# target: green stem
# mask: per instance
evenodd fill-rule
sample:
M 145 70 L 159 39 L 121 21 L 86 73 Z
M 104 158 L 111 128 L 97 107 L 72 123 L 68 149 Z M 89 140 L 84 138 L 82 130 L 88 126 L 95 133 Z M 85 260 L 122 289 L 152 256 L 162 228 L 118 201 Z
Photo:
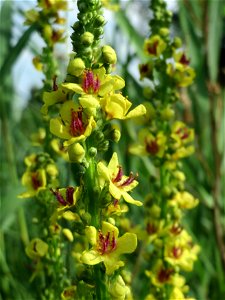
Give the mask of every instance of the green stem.
M 88 211 L 92 218 L 92 226 L 99 227 L 98 207 L 98 188 L 96 182 L 96 165 L 95 161 L 91 158 L 89 160 L 89 166 L 87 170 L 85 175 L 86 179 L 85 181 L 87 188 L 87 192 L 88 200 L 87 198 L 88 206 Z

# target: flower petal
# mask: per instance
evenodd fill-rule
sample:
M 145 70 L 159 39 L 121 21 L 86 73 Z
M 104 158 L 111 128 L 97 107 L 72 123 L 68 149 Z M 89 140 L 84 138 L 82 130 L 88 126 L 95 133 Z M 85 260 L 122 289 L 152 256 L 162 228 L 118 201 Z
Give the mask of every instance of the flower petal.
M 122 195 L 125 201 L 131 204 L 133 204 L 137 206 L 142 206 L 143 204 L 141 201 L 135 200 L 126 192 L 123 192 Z
M 126 116 L 126 119 L 131 118 L 133 118 L 141 116 L 145 114 L 146 114 L 146 109 L 144 105 L 141 104 L 139 105 L 128 113 Z
M 89 265 L 94 265 L 99 263 L 103 261 L 103 256 L 101 256 L 98 252 L 94 250 L 89 250 L 91 251 L 84 251 L 82 254 L 80 259 L 81 261 L 82 262 Z
M 125 233 L 124 235 L 117 240 L 117 247 L 115 251 L 113 252 L 117 255 L 123 254 L 126 253 L 130 253 L 134 252 L 137 246 L 137 238 L 136 234 L 132 233 Z
M 102 231 L 103 235 L 107 235 L 108 232 L 113 234 L 115 238 L 116 240 L 119 234 L 119 231 L 117 227 L 116 227 L 110 223 L 103 221 L 102 224 Z
M 123 266 L 124 266 L 124 262 L 120 261 L 118 261 L 117 256 L 109 255 L 105 255 L 103 259 L 105 267 L 106 267 L 106 273 L 107 275 L 111 275 L 114 271 Z
M 84 93 L 83 89 L 79 84 L 73 83 L 63 83 L 61 84 L 62 88 L 63 88 L 67 90 L 69 90 L 79 94 L 83 94 Z

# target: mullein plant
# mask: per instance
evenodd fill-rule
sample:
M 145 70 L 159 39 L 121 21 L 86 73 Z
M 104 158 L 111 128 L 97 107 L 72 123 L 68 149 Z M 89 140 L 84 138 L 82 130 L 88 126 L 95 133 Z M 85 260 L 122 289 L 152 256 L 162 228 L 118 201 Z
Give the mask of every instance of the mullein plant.
M 174 107 L 180 98 L 179 93 L 181 89 L 190 85 L 195 77 L 195 72 L 190 66 L 190 62 L 183 49 L 181 40 L 177 37 L 171 38 L 169 29 L 173 15 L 167 10 L 165 1 L 159 0 L 152 0 L 150 6 L 153 16 L 149 24 L 151 33 L 144 43 L 144 51 L 146 55 L 146 61 L 139 66 L 141 79 L 150 84 L 143 90 L 146 100 L 145 105 L 147 112 L 143 119 L 143 127 L 138 134 L 138 142 L 130 146 L 130 153 L 140 156 L 147 156 L 154 167 L 154 174 L 149 174 L 151 184 L 149 192 L 146 196 L 144 203 L 145 211 L 145 229 L 141 236 L 144 244 L 143 251 L 146 263 L 145 274 L 148 278 L 149 285 L 148 292 L 145 296 L 145 300 L 194 299 L 187 296 L 189 288 L 186 283 L 184 273 L 193 271 L 193 264 L 200 249 L 195 243 L 185 227 L 182 219 L 188 210 L 193 209 L 198 203 L 197 199 L 185 189 L 186 177 L 182 170 L 182 159 L 191 155 L 194 150 L 193 142 L 194 138 L 194 131 L 183 122 L 176 119 Z
M 126 232 L 120 236 L 116 218 L 128 210 L 128 205 L 142 206 L 142 202 L 132 197 L 131 192 L 138 184 L 137 175 L 131 172 L 128 176 L 124 175 L 117 153 L 113 153 L 109 161 L 105 161 L 110 146 L 119 141 L 121 133 L 114 120 L 125 120 L 142 116 L 147 112 L 143 104 L 131 109 L 132 103 L 119 92 L 126 84 L 120 76 L 111 74 L 117 59 L 116 53 L 110 45 L 100 45 L 100 39 L 103 34 L 104 19 L 100 0 L 78 0 L 78 20 L 73 26 L 72 40 L 73 52 L 69 60 L 65 81 L 60 83 L 53 76 L 51 90 L 47 84 L 43 95 L 43 104 L 41 112 L 49 122 L 49 133 L 34 136 L 33 142 L 44 145 L 45 153 L 32 154 L 25 159 L 27 169 L 22 178 L 22 183 L 27 190 L 19 196 L 35 198 L 35 203 L 38 207 L 37 214 L 33 219 L 36 227 L 36 234 L 26 247 L 26 254 L 32 261 L 32 267 L 33 271 L 31 281 L 37 281 L 39 297 L 45 299 L 123 299 L 131 296 L 130 288 L 125 283 L 124 275 L 120 272 L 125 263 L 122 255 L 134 252 L 137 246 L 137 234 Z M 59 156 L 65 161 L 68 177 L 65 183 L 61 183 L 63 177 L 53 158 Z M 53 1 L 47 0 L 43 2 L 47 13 L 49 4 L 55 12 L 63 6 L 65 1 Z

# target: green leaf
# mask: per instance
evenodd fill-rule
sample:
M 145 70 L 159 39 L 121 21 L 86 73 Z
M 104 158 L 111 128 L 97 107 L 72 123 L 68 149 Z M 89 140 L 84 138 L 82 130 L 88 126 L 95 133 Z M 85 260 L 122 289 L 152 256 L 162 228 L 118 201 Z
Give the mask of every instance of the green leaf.
M 220 49 L 221 47 L 223 24 L 222 21 L 222 17 L 223 1 L 219 1 L 211 0 L 208 4 L 208 36 L 207 49 L 208 51 L 207 60 L 209 71 L 209 76 L 211 80 L 211 81 L 216 82 L 218 74 L 219 60 Z
M 9 52 L 10 42 L 12 34 L 12 2 L 10 1 L 4 1 L 1 8 L 0 21 L 0 29 L 1 27 L 0 36 L 0 45 L 1 43 L 0 52 L 0 65 L 2 65 L 3 57 L 4 59 L 5 54 Z
M 8 53 L 4 61 L 0 71 L 0 77 L 2 81 L 4 81 L 10 72 L 13 65 L 18 58 L 22 51 L 25 47 L 29 40 L 31 35 L 34 31 L 36 28 L 36 24 L 33 24 L 25 31 L 17 43 Z

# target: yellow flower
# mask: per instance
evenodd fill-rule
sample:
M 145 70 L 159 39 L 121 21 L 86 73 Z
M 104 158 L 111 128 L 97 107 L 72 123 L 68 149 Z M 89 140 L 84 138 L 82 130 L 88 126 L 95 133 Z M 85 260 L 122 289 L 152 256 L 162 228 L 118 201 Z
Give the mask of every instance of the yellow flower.
M 43 257 L 47 254 L 48 250 L 48 244 L 45 243 L 45 242 L 38 238 L 34 238 L 36 239 L 32 239 L 32 240 L 26 248 L 25 251 L 28 257 L 30 257 L 32 259 L 36 259 L 42 257 Z
M 50 143 L 53 150 L 60 156 L 64 159 L 64 160 L 69 161 L 69 158 L 67 148 L 64 147 L 60 139 L 52 139 Z
M 29 198 L 34 196 L 38 194 L 40 190 L 42 190 L 46 188 L 47 181 L 46 178 L 46 171 L 43 169 L 38 169 L 35 171 L 29 171 L 29 170 L 24 173 L 22 177 L 22 185 L 26 187 L 27 189 L 27 191 L 23 193 L 18 196 L 20 198 Z
M 41 109 L 41 111 L 43 114 L 47 114 L 48 112 L 48 107 L 53 105 L 57 103 L 64 102 L 66 101 L 66 97 L 67 97 L 66 93 L 60 88 L 58 88 L 58 89 L 51 92 L 44 92 L 43 95 L 43 100 L 44 104 Z
M 177 121 L 173 124 L 172 128 L 171 139 L 172 137 L 172 142 L 171 146 L 174 152 L 170 155 L 173 160 L 177 160 L 185 157 L 191 155 L 194 151 L 194 146 L 189 144 L 193 141 L 194 137 L 194 130 L 187 127 L 183 122 Z
M 173 198 L 169 201 L 169 204 L 172 206 L 177 206 L 177 204 L 179 208 L 186 209 L 191 209 L 197 206 L 199 202 L 199 200 L 193 197 L 190 193 L 186 191 L 181 191 L 183 192 L 177 192 Z
M 131 172 L 129 176 L 127 176 L 123 175 L 122 168 L 119 164 L 117 154 L 114 152 L 112 157 L 108 165 L 108 167 L 106 166 L 101 162 L 98 163 L 97 168 L 99 174 L 101 178 L 101 180 L 100 184 L 102 188 L 106 184 L 104 183 L 109 183 L 109 191 L 110 193 L 114 198 L 119 200 L 122 196 L 126 202 L 140 206 L 142 205 L 142 202 L 133 199 L 128 193 L 130 191 L 138 185 L 138 182 L 134 179 L 137 177 L 132 174 Z
M 55 190 L 51 189 L 52 194 L 53 193 L 57 200 L 59 204 L 58 210 L 59 212 L 63 211 L 63 212 L 68 208 L 70 208 L 76 204 L 77 200 L 80 195 L 80 188 L 78 187 L 68 187 L 66 188 L 57 189 Z
M 170 238 L 165 245 L 165 250 L 164 252 L 165 260 L 173 266 L 178 266 L 182 269 L 188 272 L 192 271 L 194 262 L 197 258 L 197 255 L 199 251 L 199 246 L 195 245 L 194 247 L 191 236 L 184 230 L 179 234 L 174 237 L 176 238 Z
M 119 232 L 118 228 L 107 222 L 102 222 L 102 229 L 98 231 L 95 227 L 89 225 L 86 229 L 86 234 L 89 242 L 92 246 L 92 249 L 83 252 L 81 257 L 81 261 L 86 264 L 90 265 L 94 265 L 103 262 L 105 266 L 107 275 L 110 275 L 114 273 L 114 271 L 124 265 L 124 262 L 120 261 L 119 258 L 120 255 L 126 253 L 132 253 L 136 249 L 137 245 L 137 238 L 135 234 L 131 233 L 126 233 L 122 236 L 118 238 Z
M 147 55 L 151 57 L 155 57 L 160 56 L 163 51 L 164 51 L 166 47 L 166 43 L 163 40 L 159 35 L 155 35 L 150 38 L 145 40 L 144 45 L 144 50 Z
M 189 66 L 185 64 L 178 62 L 174 62 L 176 63 L 168 63 L 166 72 L 167 72 L 168 75 L 174 79 L 178 87 L 185 87 L 191 84 L 193 81 L 196 75 L 194 70 Z
M 177 299 L 182 300 L 196 300 L 193 298 L 189 298 L 191 297 L 186 298 L 183 293 L 181 289 L 177 287 L 174 287 L 170 295 L 170 296 L 169 300 L 173 300 Z
M 135 108 L 129 112 L 128 112 L 132 104 L 132 103 L 120 94 L 113 94 L 109 96 L 105 96 L 101 101 L 101 105 L 104 112 L 105 110 L 106 116 L 107 114 L 107 119 L 126 119 L 138 117 L 143 115 L 146 113 L 146 109 L 144 105 L 139 105 Z
M 64 142 L 64 146 L 68 146 L 74 143 L 79 141 L 84 140 L 91 134 L 92 130 L 95 126 L 95 122 L 93 116 L 89 118 L 83 113 L 82 109 L 72 101 L 66 101 L 62 106 L 60 110 L 60 117 L 55 118 L 50 120 L 50 131 L 55 135 L 63 139 L 68 140 Z
M 155 136 L 148 131 L 148 129 L 142 129 L 139 133 L 138 137 L 139 141 L 140 142 L 129 147 L 129 152 L 135 155 L 149 155 L 158 157 L 162 158 L 167 147 L 166 145 L 167 139 L 165 135 L 161 131 Z
M 76 83 L 65 83 L 61 84 L 61 86 L 64 90 L 72 92 L 83 95 L 85 94 L 103 97 L 104 95 L 108 94 L 113 91 L 122 89 L 125 85 L 124 81 L 120 76 L 107 74 L 105 68 L 101 67 L 102 68 L 91 70 L 85 70 L 80 78 L 81 82 L 80 84 Z

